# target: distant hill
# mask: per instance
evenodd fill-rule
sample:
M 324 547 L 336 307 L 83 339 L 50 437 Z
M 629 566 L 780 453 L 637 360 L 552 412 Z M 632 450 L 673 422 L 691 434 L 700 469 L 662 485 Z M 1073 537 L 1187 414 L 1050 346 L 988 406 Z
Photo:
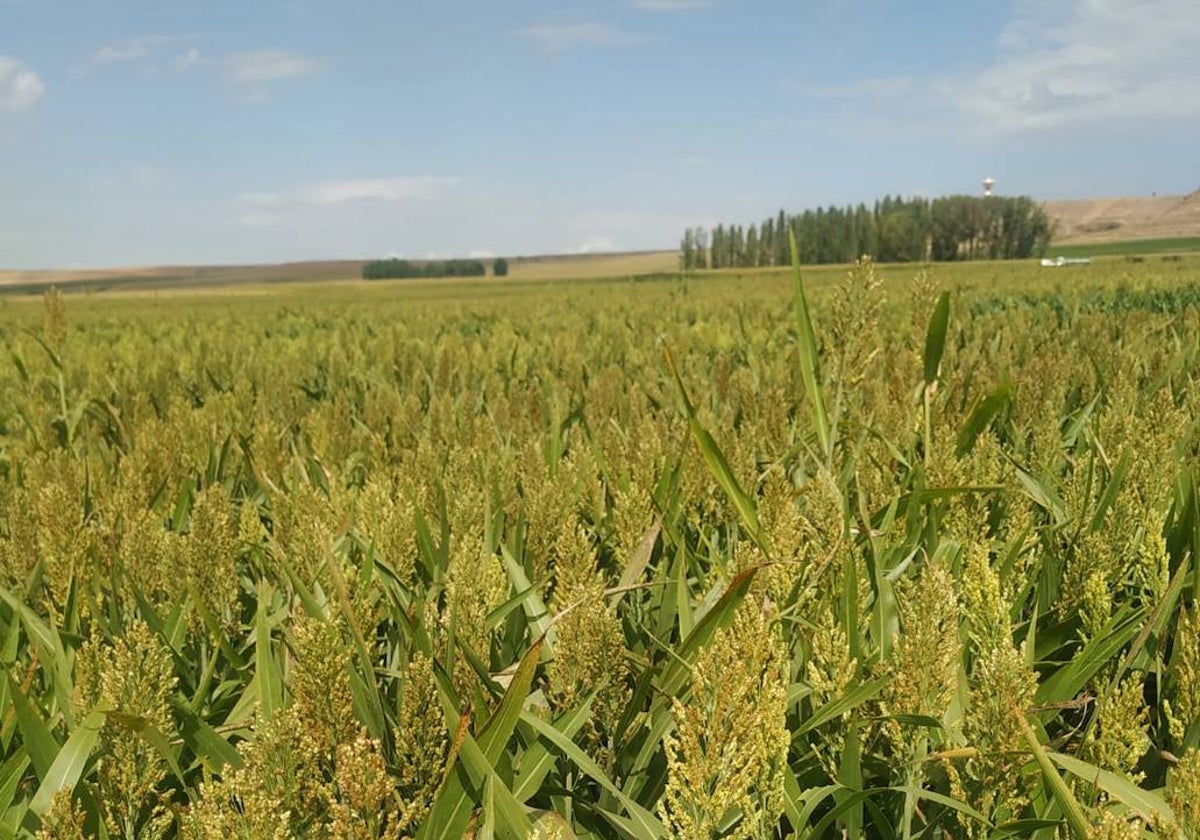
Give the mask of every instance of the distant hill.
M 67 270 L 0 270 L 0 290 L 10 294 L 34 293 L 52 284 L 64 289 L 121 290 L 181 289 L 242 284 L 266 284 L 304 282 L 360 282 L 364 260 L 333 260 L 259 265 L 170 266 Z M 560 278 L 594 278 L 669 272 L 678 269 L 678 252 L 673 250 L 614 253 L 547 255 L 509 258 L 509 276 L 495 282 L 536 281 Z M 448 282 L 443 279 L 415 280 L 399 282 Z M 480 282 L 482 278 L 472 278 L 471 282 Z
M 1046 201 L 1044 206 L 1056 225 L 1055 244 L 1087 244 L 1129 240 L 1200 236 L 1200 189 L 1186 195 Z
M 262 265 L 166 266 L 101 269 L 25 271 L 0 270 L 0 290 L 9 293 L 33 293 L 53 283 L 63 288 L 106 290 L 188 288 L 242 284 L 265 284 L 299 282 L 359 282 L 364 260 L 329 260 Z M 1133 240 L 1200 236 L 1200 189 L 1186 195 L 1045 201 L 1044 206 L 1056 225 L 1055 245 L 1085 245 Z M 510 275 L 501 282 L 548 280 L 558 278 L 592 278 L 669 272 L 678 269 L 678 251 L 672 250 L 633 252 L 509 257 Z

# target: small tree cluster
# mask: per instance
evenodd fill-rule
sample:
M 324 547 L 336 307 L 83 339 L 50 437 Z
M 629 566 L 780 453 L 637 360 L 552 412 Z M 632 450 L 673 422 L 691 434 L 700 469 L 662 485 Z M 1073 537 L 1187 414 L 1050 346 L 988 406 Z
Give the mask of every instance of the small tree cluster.
M 440 261 L 422 261 L 418 262 L 394 258 L 384 260 L 371 261 L 363 265 L 362 277 L 369 280 L 380 279 L 411 278 L 464 277 L 486 276 L 487 270 L 484 261 L 459 259 Z

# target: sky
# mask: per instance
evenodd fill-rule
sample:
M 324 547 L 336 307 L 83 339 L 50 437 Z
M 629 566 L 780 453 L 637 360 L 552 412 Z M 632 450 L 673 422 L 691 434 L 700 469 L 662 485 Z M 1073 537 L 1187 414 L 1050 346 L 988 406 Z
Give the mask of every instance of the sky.
M 687 226 L 755 222 L 778 211 L 870 201 L 885 194 L 977 193 L 983 176 L 995 177 L 1000 193 L 1062 198 L 1186 193 L 1200 187 L 1200 2 L 1189 0 L 444 0 L 232 0 L 129 2 L 118 0 L 0 0 L 0 268 L 236 263 L 389 256 L 422 258 L 671 248 Z

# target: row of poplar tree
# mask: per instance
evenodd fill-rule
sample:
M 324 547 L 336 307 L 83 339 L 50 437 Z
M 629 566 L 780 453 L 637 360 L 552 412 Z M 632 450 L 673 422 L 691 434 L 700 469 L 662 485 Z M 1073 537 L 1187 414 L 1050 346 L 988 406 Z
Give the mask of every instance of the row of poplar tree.
M 788 231 L 794 232 L 801 263 L 810 264 L 852 262 L 865 255 L 882 262 L 947 261 L 978 259 L 1017 259 L 1043 255 L 1051 240 L 1052 224 L 1044 209 L 1029 197 L 975 196 L 956 195 L 932 199 L 885 197 L 869 208 L 865 205 L 821 208 L 790 216 L 783 211 L 757 225 L 719 225 L 710 232 L 700 227 L 686 229 L 681 244 L 681 265 L 684 270 L 785 265 L 790 263 Z

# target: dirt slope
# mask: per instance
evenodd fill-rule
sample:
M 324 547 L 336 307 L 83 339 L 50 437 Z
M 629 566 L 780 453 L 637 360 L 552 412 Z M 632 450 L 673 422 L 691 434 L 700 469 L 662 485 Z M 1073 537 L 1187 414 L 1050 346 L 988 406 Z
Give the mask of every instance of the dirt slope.
M 1081 243 L 1087 244 L 1126 240 L 1191 236 L 1200 236 L 1200 189 L 1187 195 L 1046 201 L 1044 206 L 1057 225 L 1055 239 L 1056 244 Z

